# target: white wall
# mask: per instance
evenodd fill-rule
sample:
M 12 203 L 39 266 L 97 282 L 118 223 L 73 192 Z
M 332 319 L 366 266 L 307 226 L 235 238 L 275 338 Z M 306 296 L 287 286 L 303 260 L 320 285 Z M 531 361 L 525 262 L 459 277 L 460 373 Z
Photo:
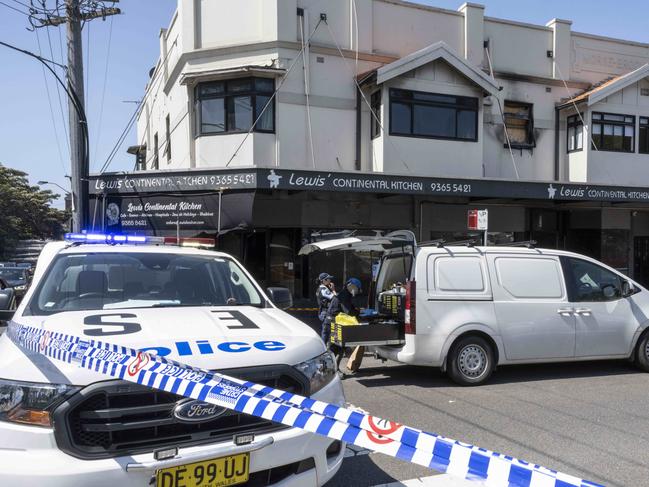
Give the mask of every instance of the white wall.
M 309 57 L 311 121 L 317 169 L 354 170 L 356 155 L 356 92 L 353 77 L 441 40 L 475 65 L 487 66 L 480 48 L 482 40 L 488 40 L 495 71 L 506 74 L 496 80 L 503 87 L 498 99 L 533 103 L 537 147 L 532 151 L 514 150 L 514 159 L 520 179 L 545 180 L 554 179 L 554 107 L 558 102 L 585 89 L 570 82 L 596 83 L 649 62 L 649 45 L 570 32 L 570 22 L 558 21 L 539 26 L 490 18 L 479 7 L 471 6 L 459 12 L 393 0 L 356 0 L 356 16 L 351 0 L 178 0 L 178 11 L 161 36 L 162 75 L 149 82 L 145 106 L 137 121 L 138 143 L 147 143 L 151 165 L 153 134 L 158 132 L 161 169 L 223 166 L 242 138 L 238 134 L 193 138 L 192 89 L 179 84 L 180 75 L 251 65 L 287 68 L 300 50 L 298 7 L 305 9 L 309 32 L 315 27 L 324 12 L 338 44 L 348 54 L 347 62 L 339 57 L 332 34 L 322 23 L 313 40 Z M 494 99 L 488 97 L 481 113 L 478 143 L 397 137 L 381 137 L 370 141 L 369 110 L 362 105 L 361 167 L 365 170 L 446 176 L 516 178 L 511 157 L 503 142 L 502 120 Z M 252 134 L 232 165 L 276 165 L 289 168 L 312 168 L 307 118 L 303 67 L 300 61 L 276 97 L 276 135 Z M 605 152 L 590 154 L 587 142 L 583 152 L 565 154 L 565 112 L 560 135 L 560 176 L 577 181 L 638 182 L 638 176 L 648 177 L 646 156 Z M 483 96 L 475 87 L 451 71 L 429 67 L 396 79 L 393 85 L 418 90 Z M 649 115 L 649 97 L 640 97 L 636 88 L 610 98 L 597 109 Z M 172 121 L 172 160 L 168 165 L 165 156 L 165 118 L 169 113 Z M 562 70 L 570 85 L 567 90 L 547 53 L 553 49 Z M 389 105 L 385 88 L 383 122 L 389 131 Z M 561 29 L 560 42 L 552 43 L 557 24 Z M 358 49 L 359 63 L 354 60 L 354 49 Z

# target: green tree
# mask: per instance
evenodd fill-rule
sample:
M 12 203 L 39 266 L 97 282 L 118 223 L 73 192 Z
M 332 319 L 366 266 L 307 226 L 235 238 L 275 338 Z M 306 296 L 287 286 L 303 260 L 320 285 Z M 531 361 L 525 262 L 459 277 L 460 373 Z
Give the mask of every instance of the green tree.
M 43 190 L 36 186 L 30 186 L 25 172 L 9 168 L 0 164 L 0 258 L 5 258 L 5 253 L 13 248 L 18 240 L 27 239 L 53 239 L 60 238 L 64 232 L 64 225 L 69 216 L 66 212 L 50 207 L 51 202 L 59 196 L 48 190 Z

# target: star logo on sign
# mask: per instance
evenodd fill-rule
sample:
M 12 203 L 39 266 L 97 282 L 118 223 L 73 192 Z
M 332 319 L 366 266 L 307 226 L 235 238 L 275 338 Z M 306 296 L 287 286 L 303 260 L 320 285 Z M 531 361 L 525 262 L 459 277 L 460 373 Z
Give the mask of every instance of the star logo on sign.
M 557 189 L 552 186 L 554 185 L 550 184 L 547 189 L 548 193 L 548 198 L 550 199 L 554 199 Z

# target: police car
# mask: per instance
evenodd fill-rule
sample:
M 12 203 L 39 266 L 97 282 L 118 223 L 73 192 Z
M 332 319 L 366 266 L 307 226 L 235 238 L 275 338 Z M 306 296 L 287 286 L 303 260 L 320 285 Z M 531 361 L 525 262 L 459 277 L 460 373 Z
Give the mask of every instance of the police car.
M 4 334 L 0 339 L 0 485 L 41 486 L 119 486 L 198 487 L 231 485 L 288 486 L 323 485 L 336 473 L 342 462 L 344 444 L 272 422 L 119 380 L 20 349 Z M 243 267 L 229 255 L 199 248 L 206 240 L 114 235 L 78 234 L 66 236 L 68 241 L 48 244 L 41 253 L 30 289 L 12 318 L 16 323 L 131 347 L 205 369 L 224 371 L 228 375 L 341 405 L 345 400 L 334 360 L 314 331 L 279 308 L 290 305 L 290 292 L 276 287 L 264 292 Z

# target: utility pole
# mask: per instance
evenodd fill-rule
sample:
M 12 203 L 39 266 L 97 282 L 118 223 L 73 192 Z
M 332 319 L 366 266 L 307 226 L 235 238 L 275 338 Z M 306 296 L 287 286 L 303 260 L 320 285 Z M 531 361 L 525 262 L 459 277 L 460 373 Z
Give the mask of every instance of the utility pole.
M 68 58 L 67 75 L 68 87 L 73 96 L 69 101 L 69 126 L 72 198 L 73 215 L 72 219 L 73 231 L 77 232 L 85 230 L 88 220 L 89 194 L 88 182 L 89 168 L 89 147 L 87 119 L 85 115 L 85 103 L 83 65 L 82 23 L 97 18 L 105 19 L 107 16 L 121 13 L 118 8 L 106 7 L 106 3 L 114 4 L 120 0 L 63 0 L 53 0 L 54 5 L 48 5 L 48 0 L 31 0 L 30 21 L 32 28 L 58 26 L 65 23 L 67 28 L 67 54 Z
M 84 229 L 88 221 L 88 207 L 89 203 L 88 192 L 89 160 L 85 155 L 86 150 L 84 138 L 84 129 L 82 123 L 87 125 L 87 120 L 81 120 L 75 107 L 69 102 L 69 127 L 72 187 L 72 197 L 76 200 L 74 206 L 76 210 L 73 214 L 73 230 L 78 232 Z M 79 0 L 66 0 L 67 27 L 68 67 L 68 83 L 71 90 L 76 94 L 81 106 L 85 110 L 83 64 L 83 51 L 81 31 L 81 21 L 79 7 Z

